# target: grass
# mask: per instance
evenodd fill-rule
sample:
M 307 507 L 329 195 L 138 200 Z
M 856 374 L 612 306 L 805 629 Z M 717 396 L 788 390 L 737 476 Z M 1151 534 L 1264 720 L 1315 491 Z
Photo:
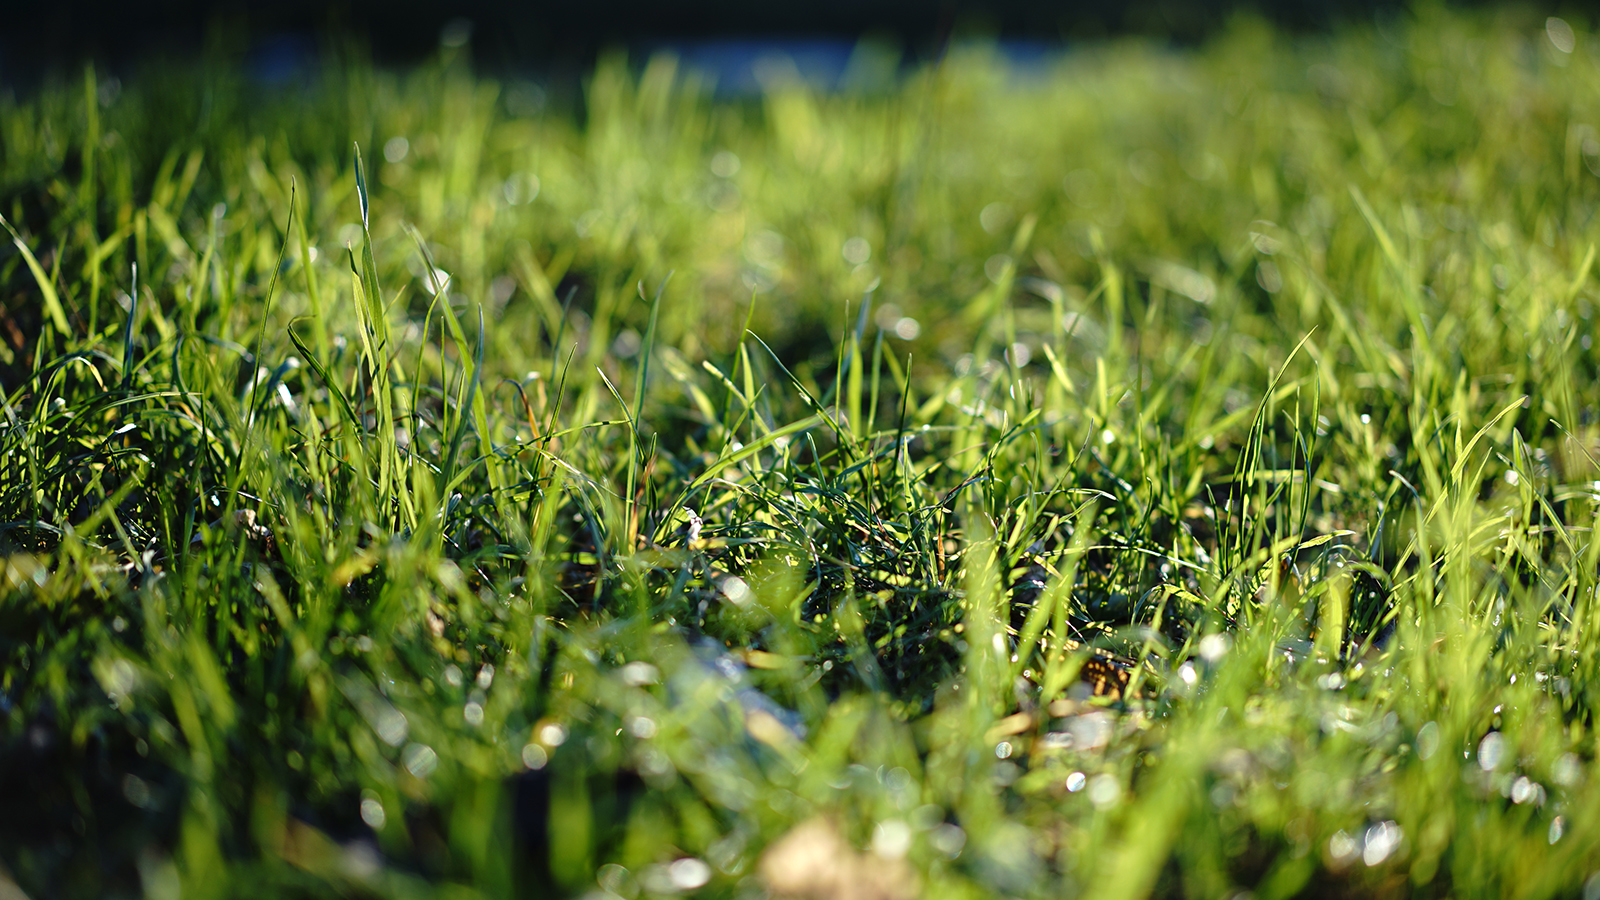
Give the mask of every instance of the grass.
M 1292 39 L 1245 20 L 1194 52 L 1113 42 L 1020 76 L 984 45 L 960 46 L 890 90 L 820 94 L 775 77 L 760 98 L 721 100 L 669 58 L 600 64 L 575 109 L 540 108 L 535 86 L 476 77 L 455 50 L 404 74 L 345 58 L 301 84 L 266 88 L 222 62 L 111 79 L 94 71 L 0 103 L 0 210 L 15 241 L 0 259 L 0 862 L 27 896 L 858 897 L 1595 896 L 1600 862 L 1595 716 L 1600 700 L 1595 246 L 1600 242 L 1600 57 L 1582 23 L 1422 8 L 1387 26 Z

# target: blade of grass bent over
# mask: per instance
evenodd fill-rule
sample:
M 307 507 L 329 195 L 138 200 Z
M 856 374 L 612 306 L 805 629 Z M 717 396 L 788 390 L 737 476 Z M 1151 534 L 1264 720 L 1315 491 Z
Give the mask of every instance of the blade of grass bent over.
M 63 337 L 70 336 L 70 328 L 61 302 L 52 280 L 46 273 L 37 259 L 22 239 L 20 235 L 4 215 L 0 213 L 0 223 L 11 236 L 40 289 L 46 309 L 52 322 Z

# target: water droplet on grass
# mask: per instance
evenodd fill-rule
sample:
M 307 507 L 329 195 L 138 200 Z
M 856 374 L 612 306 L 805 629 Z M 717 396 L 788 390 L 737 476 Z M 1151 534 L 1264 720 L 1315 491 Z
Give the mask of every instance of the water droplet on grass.
M 931 842 L 935 849 L 952 859 L 959 855 L 967 840 L 966 833 L 958 826 L 951 823 L 944 823 L 934 830 L 931 837 Z
M 720 589 L 730 602 L 738 606 L 745 606 L 751 600 L 751 592 L 747 582 L 737 576 L 729 576 L 720 584 Z
M 557 747 L 564 743 L 568 735 L 568 729 L 559 723 L 551 722 L 539 727 L 536 732 L 538 742 L 548 747 Z
M 640 661 L 634 661 L 623 666 L 620 671 L 620 676 L 625 684 L 636 687 L 658 683 L 660 675 L 659 670 L 654 666 L 648 663 Z
M 990 234 L 996 234 L 1013 220 L 1014 212 L 1010 206 L 1002 202 L 995 202 L 989 204 L 982 209 L 979 216 L 979 222 L 984 231 Z
M 152 797 L 148 783 L 134 775 L 130 774 L 123 779 L 123 793 L 126 800 L 132 805 L 139 808 L 146 808 L 150 806 Z
M 1231 646 L 1231 638 L 1223 633 L 1213 633 L 1205 637 L 1200 641 L 1198 649 L 1201 656 L 1206 662 L 1214 664 L 1226 655 Z
M 1559 51 L 1568 55 L 1575 50 L 1576 36 L 1570 24 L 1558 17 L 1549 17 L 1546 22 L 1546 33 L 1552 44 Z
M 1009 255 L 1004 253 L 991 256 L 985 261 L 984 271 L 987 278 L 992 282 L 998 284 L 1002 279 L 1013 261 Z
M 1576 785 L 1582 776 L 1582 765 L 1576 754 L 1569 752 L 1559 757 L 1552 768 L 1552 779 L 1555 783 L 1564 787 L 1570 787 Z
M 906 823 L 897 819 L 892 819 L 879 823 L 875 828 L 871 844 L 874 854 L 889 859 L 903 858 L 910 849 L 912 838 L 912 831 Z
M 741 159 L 731 151 L 723 150 L 713 156 L 710 164 L 711 172 L 721 178 L 731 178 L 741 170 Z
M 1120 800 L 1122 793 L 1121 785 L 1115 776 L 1108 774 L 1097 775 L 1090 783 L 1088 795 L 1091 801 L 1097 808 L 1104 809 L 1114 805 Z
M 1328 844 L 1328 852 L 1335 864 L 1342 865 L 1347 864 L 1358 852 L 1357 841 L 1343 830 L 1338 830 L 1330 838 Z
M 668 869 L 672 885 L 679 890 L 686 891 L 698 889 L 708 883 L 712 873 L 710 867 L 702 860 L 691 857 L 675 860 Z
M 548 755 L 545 749 L 536 743 L 529 743 L 521 750 L 521 759 L 525 767 L 531 770 L 540 770 L 548 763 Z
M 1500 732 L 1490 732 L 1482 740 L 1479 745 L 1477 754 L 1479 767 L 1486 772 L 1495 770 L 1502 760 L 1505 752 L 1505 740 Z
M 1362 860 L 1369 868 L 1380 864 L 1398 849 L 1403 838 L 1403 830 L 1394 821 L 1385 821 L 1368 828 L 1363 838 Z
M 402 756 L 403 765 L 412 775 L 418 778 L 425 778 L 437 768 L 438 760 L 437 753 L 429 746 L 417 743 L 413 743 L 407 746 Z
M 382 802 L 373 795 L 362 799 L 359 807 L 362 820 L 370 827 L 375 830 L 381 830 L 386 822 L 386 814 Z
M 1418 757 L 1423 760 L 1431 758 L 1438 749 L 1440 738 L 1439 728 L 1436 722 L 1429 721 L 1419 729 L 1416 739 L 1416 745 Z

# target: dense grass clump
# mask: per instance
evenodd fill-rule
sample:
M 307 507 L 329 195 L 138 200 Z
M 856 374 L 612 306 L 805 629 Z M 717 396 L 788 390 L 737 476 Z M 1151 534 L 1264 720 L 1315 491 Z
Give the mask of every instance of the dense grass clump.
M 344 61 L 293 87 L 262 87 L 225 65 L 79 80 L 0 101 L 0 210 L 13 241 L 0 257 L 0 888 L 55 896 L 854 897 L 1595 896 L 1600 859 L 1595 714 L 1600 707 L 1600 488 L 1595 259 L 1600 227 L 1600 54 L 1569 22 L 1424 11 L 1391 28 L 1291 39 L 1246 22 L 1194 53 L 1128 43 L 1078 50 L 1041 72 L 1016 73 L 984 46 L 961 47 L 887 92 L 816 93 L 772 68 L 762 97 L 722 100 L 668 57 L 600 65 L 573 112 L 541 108 L 536 86 L 480 79 L 456 56 L 400 75 Z

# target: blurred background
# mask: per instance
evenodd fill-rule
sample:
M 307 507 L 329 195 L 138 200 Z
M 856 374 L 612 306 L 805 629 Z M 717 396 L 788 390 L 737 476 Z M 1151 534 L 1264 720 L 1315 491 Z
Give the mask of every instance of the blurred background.
M 166 0 L 137 3 L 83 0 L 63 3 L 9 3 L 0 26 L 0 81 L 23 88 L 55 73 L 75 72 L 87 60 L 112 73 L 153 58 L 188 58 L 207 53 L 245 58 L 258 79 L 291 80 L 333 49 L 357 47 L 379 65 L 403 66 L 425 60 L 441 43 L 470 45 L 475 65 L 488 72 L 536 77 L 555 84 L 582 78 L 606 49 L 636 50 L 635 59 L 668 47 L 693 66 L 713 73 L 722 92 L 755 85 L 754 63 L 778 50 L 796 62 L 803 76 L 820 88 L 846 77 L 851 50 L 864 37 L 900 51 L 900 64 L 908 66 L 937 57 L 952 39 L 994 39 L 1023 63 L 1076 42 L 1111 36 L 1139 35 L 1184 45 L 1201 41 L 1241 14 L 1258 15 L 1290 31 L 1314 30 L 1396 14 L 1408 4 L 1391 0 L 1135 0 L 1123 4 L 1080 0 L 813 0 L 803 3 L 753 3 L 731 0 L 665 3 L 642 0 L 590 0 L 581 3 L 486 0 L 452 4 L 415 0 L 294 0 L 266 3 Z

